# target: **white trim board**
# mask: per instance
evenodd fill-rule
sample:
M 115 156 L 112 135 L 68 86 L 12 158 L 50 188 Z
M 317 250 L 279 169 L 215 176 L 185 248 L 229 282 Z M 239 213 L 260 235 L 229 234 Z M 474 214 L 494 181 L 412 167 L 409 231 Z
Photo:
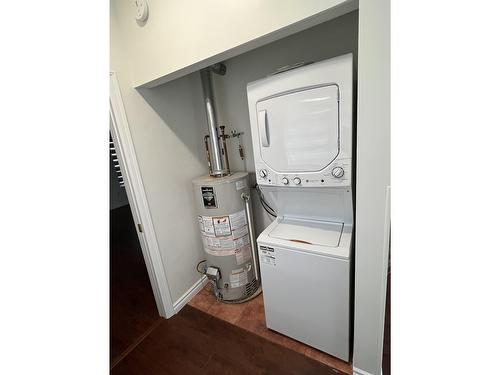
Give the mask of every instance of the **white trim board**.
M 168 318 L 175 314 L 170 292 L 152 220 L 146 195 L 129 127 L 116 73 L 110 72 L 110 90 L 109 94 L 110 104 L 110 130 L 115 146 L 118 159 L 121 166 L 126 190 L 145 262 L 159 314 L 163 317 Z M 142 224 L 143 232 L 138 231 L 138 224 Z
M 354 369 L 362 369 L 374 375 L 381 375 L 383 344 L 383 330 L 384 326 L 388 244 L 390 229 L 390 188 L 391 181 L 390 160 L 390 94 L 390 0 L 359 0 L 358 29 L 358 75 L 357 116 L 356 200 L 355 277 L 353 351 L 352 361 Z
M 195 295 L 208 283 L 208 279 L 205 275 L 199 280 L 185 293 L 174 303 L 174 313 L 177 314 Z

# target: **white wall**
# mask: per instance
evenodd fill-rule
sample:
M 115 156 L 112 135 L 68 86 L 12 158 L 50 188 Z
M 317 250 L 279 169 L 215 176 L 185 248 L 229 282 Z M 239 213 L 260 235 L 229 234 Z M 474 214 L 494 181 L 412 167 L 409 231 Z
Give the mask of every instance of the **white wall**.
M 246 91 L 247 83 L 265 77 L 280 67 L 303 61 L 318 61 L 347 53 L 353 52 L 355 63 L 357 56 L 357 10 L 335 19 L 243 54 L 225 61 L 227 72 L 225 76 L 215 76 L 215 91 L 220 122 L 232 129 L 244 132 L 242 139 L 247 157 L 244 162 L 239 157 L 236 138 L 229 140 L 230 150 L 230 164 L 232 170 L 246 170 L 250 172 L 252 185 L 255 184 L 254 165 Z M 260 205 L 254 192 L 253 196 L 256 230 L 259 234 L 271 222 L 271 218 Z
M 187 76 L 160 87 L 140 92 L 133 88 L 130 66 L 130 52 L 122 42 L 124 33 L 120 22 L 116 17 L 116 9 L 126 2 L 112 2 L 111 17 L 111 70 L 116 71 L 145 189 L 173 301 L 178 300 L 200 277 L 195 268 L 196 263 L 203 258 L 202 248 L 194 213 L 191 179 L 206 172 L 205 160 L 200 138 L 200 123 L 205 122 L 202 104 L 200 83 L 197 74 Z
M 390 9 L 389 0 L 361 0 L 359 11 L 358 99 L 357 183 L 356 234 L 354 345 L 353 365 L 355 373 L 376 375 L 381 373 L 386 284 L 387 261 L 389 243 L 390 205 L 389 187 L 390 183 Z
M 224 0 L 201 1 L 197 0 L 148 0 L 150 12 L 147 22 L 141 25 L 137 24 L 134 17 L 135 11 L 134 2 L 130 0 L 116 0 L 113 10 L 123 26 L 122 32 L 130 52 L 131 75 L 132 85 L 136 87 L 153 82 L 156 85 L 192 72 L 225 58 L 232 57 L 268 42 L 278 39 L 355 9 L 357 1 L 349 0 L 316 0 L 312 1 L 296 0 L 269 0 L 265 1 L 245 0 L 232 1 Z

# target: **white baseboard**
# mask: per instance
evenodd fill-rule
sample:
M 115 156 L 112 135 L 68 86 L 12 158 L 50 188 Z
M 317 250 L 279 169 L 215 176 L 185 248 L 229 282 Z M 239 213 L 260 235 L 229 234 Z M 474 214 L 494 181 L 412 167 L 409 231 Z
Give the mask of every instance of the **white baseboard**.
M 353 367 L 353 375 L 374 375 L 366 371 L 359 369 L 355 367 Z
M 206 276 L 204 276 L 194 284 L 193 285 L 186 293 L 175 302 L 173 306 L 174 308 L 174 312 L 175 314 L 179 312 L 201 289 L 207 284 L 208 280 Z

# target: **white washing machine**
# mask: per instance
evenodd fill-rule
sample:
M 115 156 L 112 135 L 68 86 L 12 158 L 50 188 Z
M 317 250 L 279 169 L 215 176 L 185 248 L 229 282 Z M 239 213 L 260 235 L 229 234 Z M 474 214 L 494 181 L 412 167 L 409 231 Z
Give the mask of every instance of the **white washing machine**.
M 352 53 L 280 73 L 249 84 L 247 90 L 257 181 L 264 195 L 276 209 L 277 218 L 257 239 L 267 327 L 342 359 L 348 362 L 350 354 L 350 304 L 351 256 L 353 221 L 352 174 Z

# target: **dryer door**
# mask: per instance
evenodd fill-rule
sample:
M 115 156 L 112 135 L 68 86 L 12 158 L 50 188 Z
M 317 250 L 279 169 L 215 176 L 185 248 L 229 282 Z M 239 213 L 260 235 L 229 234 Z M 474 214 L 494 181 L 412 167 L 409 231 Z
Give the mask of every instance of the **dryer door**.
M 272 169 L 277 172 L 310 172 L 322 170 L 336 158 L 339 152 L 339 127 L 338 86 L 333 84 L 325 86 L 307 89 L 282 95 L 257 102 L 257 116 L 260 151 L 263 161 Z

